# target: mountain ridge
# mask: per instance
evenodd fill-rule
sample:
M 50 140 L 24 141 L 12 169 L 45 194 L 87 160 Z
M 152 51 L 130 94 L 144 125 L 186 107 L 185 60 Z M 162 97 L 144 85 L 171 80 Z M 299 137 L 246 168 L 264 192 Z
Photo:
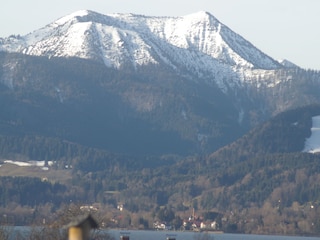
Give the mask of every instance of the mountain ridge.
M 187 75 L 191 78 L 198 77 L 215 83 L 224 91 L 234 85 L 243 86 L 241 78 L 248 76 L 255 78 L 251 73 L 253 69 L 273 70 L 285 67 L 256 48 L 249 42 L 223 24 L 208 12 L 202 11 L 180 17 L 153 17 L 131 14 L 110 14 L 104 15 L 90 10 L 81 10 L 63 17 L 40 29 L 21 37 L 15 38 L 8 38 L 0 40 L 0 50 L 12 52 L 19 52 L 30 55 L 53 57 L 77 57 L 102 61 L 108 66 L 118 68 L 128 67 L 135 68 L 150 64 L 157 65 L 161 64 L 175 70 L 180 70 L 180 74 Z M 224 80 L 222 75 L 229 77 L 228 83 Z M 248 82 L 246 77 L 243 81 Z

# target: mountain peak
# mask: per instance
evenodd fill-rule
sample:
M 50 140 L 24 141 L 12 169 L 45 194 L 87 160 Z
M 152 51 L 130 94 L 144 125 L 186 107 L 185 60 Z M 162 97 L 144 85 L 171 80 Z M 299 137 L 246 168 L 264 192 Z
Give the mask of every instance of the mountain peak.
M 187 17 L 192 17 L 202 19 L 200 18 L 204 19 L 208 19 L 213 18 L 215 19 L 215 17 L 210 13 L 206 11 L 202 11 L 204 10 L 200 11 L 186 15 L 184 16 Z
M 186 15 L 182 17 L 184 20 L 189 22 L 193 24 L 203 24 L 203 26 L 209 26 L 213 27 L 213 26 L 217 27 L 220 23 L 221 24 L 213 15 L 208 12 L 204 11 L 199 11 L 194 13 Z
M 68 22 L 100 22 L 103 17 L 104 19 L 105 15 L 99 13 L 91 10 L 80 10 L 60 18 L 53 23 L 58 25 L 62 25 L 66 24 Z
M 66 23 L 67 22 L 71 21 L 72 19 L 76 19 L 80 17 L 86 16 L 90 14 L 90 11 L 88 10 L 81 10 L 74 12 L 70 14 L 60 18 L 53 23 L 55 23 L 59 25 L 62 25 Z

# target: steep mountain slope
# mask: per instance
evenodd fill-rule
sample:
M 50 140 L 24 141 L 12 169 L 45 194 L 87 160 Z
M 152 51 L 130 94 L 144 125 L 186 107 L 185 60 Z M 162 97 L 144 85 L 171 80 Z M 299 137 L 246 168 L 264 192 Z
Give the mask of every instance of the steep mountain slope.
M 136 154 L 161 154 L 172 153 L 185 155 L 200 151 L 209 152 L 218 148 L 240 136 L 245 130 L 238 122 L 237 111 L 230 100 L 215 87 L 209 87 L 203 84 L 196 84 L 192 81 L 178 76 L 174 73 L 160 68 L 146 68 L 142 70 L 133 72 L 108 68 L 101 64 L 87 60 L 37 57 L 31 57 L 26 55 L 2 53 L 0 57 L 0 75 L 1 83 L 0 124 L 2 134 L 33 134 L 56 137 L 94 147 L 98 147 L 112 151 Z
M 136 71 L 140 69 L 152 66 L 161 68 L 198 83 L 216 86 L 232 101 L 238 112 L 240 120 L 247 118 L 251 125 L 266 119 L 271 115 L 282 111 L 298 104 L 303 105 L 312 103 L 304 96 L 299 96 L 302 91 L 294 89 L 292 93 L 287 92 L 283 95 L 283 90 L 299 83 L 300 79 L 295 78 L 300 69 L 287 61 L 280 63 L 263 53 L 242 37 L 231 30 L 208 12 L 200 12 L 180 17 L 151 17 L 132 14 L 111 14 L 105 15 L 86 10 L 82 10 L 63 17 L 42 28 L 24 36 L 13 36 L 0 40 L 0 51 L 18 52 L 30 55 L 53 57 L 77 57 L 102 62 L 108 67 Z M 289 94 L 294 96 L 287 96 L 294 100 L 299 98 L 306 99 L 306 101 L 292 103 L 286 99 L 280 102 L 272 100 L 276 94 L 281 98 Z M 259 119 L 252 119 L 251 108 L 259 109 Z M 311 75 L 313 82 L 320 81 L 319 73 Z M 246 126 L 246 120 L 242 120 Z

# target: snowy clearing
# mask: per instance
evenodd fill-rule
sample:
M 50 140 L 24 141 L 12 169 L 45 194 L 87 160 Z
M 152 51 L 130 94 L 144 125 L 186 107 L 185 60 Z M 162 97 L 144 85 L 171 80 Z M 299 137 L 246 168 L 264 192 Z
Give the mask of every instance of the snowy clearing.
M 310 137 L 306 139 L 305 143 L 305 147 L 303 151 L 304 152 L 315 153 L 320 152 L 320 116 L 316 116 L 312 118 L 312 122 L 311 135 Z
M 29 161 L 25 162 L 21 161 L 5 160 L 4 159 L 4 164 L 12 164 L 21 167 L 30 167 L 34 166 L 36 167 L 40 167 L 44 170 L 49 170 L 49 168 L 47 167 L 53 165 L 53 161 L 48 161 L 48 166 L 47 166 L 45 166 L 45 161 Z

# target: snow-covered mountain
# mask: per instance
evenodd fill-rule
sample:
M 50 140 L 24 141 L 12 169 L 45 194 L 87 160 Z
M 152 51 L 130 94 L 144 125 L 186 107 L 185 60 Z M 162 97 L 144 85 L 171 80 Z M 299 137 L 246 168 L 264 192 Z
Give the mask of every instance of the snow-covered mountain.
M 180 17 L 152 17 L 130 14 L 115 14 L 103 15 L 95 12 L 84 10 L 65 16 L 42 28 L 24 36 L 12 36 L 8 38 L 0 39 L 0 104 L 0 131 L 11 133 L 23 132 L 56 137 L 91 146 L 122 152 L 146 153 L 146 149 L 153 154 L 211 152 L 234 140 L 256 125 L 288 109 L 320 102 L 320 73 L 315 71 L 306 71 L 286 61 L 276 61 L 262 52 L 242 37 L 231 30 L 207 12 L 200 12 Z
M 259 50 L 242 37 L 231 30 L 207 12 L 200 12 L 180 17 L 152 17 L 130 14 L 113 14 L 103 15 L 92 11 L 82 10 L 63 17 L 40 29 L 21 37 L 14 36 L 4 39 L 0 39 L 0 51 L 18 52 L 30 55 L 53 57 L 77 57 L 102 61 L 108 66 L 118 68 L 131 66 L 135 68 L 150 64 L 163 64 L 185 75 L 196 76 L 214 82 L 224 91 L 229 87 L 235 85 L 240 85 L 244 82 L 251 81 L 259 74 L 251 72 L 253 69 L 274 70 L 284 66 Z M 224 81 L 227 75 L 228 82 Z

